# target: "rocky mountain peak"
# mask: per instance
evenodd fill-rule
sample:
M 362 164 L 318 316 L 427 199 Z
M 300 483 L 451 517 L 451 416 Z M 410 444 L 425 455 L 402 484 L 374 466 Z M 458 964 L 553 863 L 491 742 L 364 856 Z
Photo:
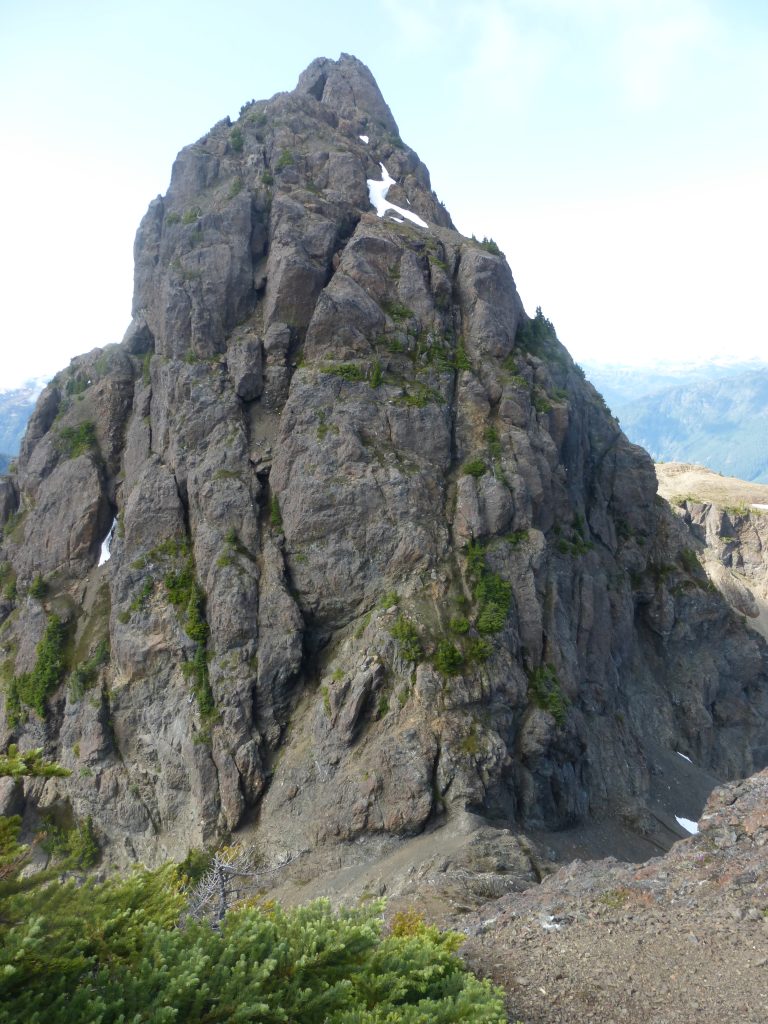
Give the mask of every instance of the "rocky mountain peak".
M 369 69 L 354 56 L 342 53 L 338 61 L 322 58 L 315 59 L 299 77 L 296 92 L 311 95 L 360 132 L 365 133 L 375 125 L 399 138 L 398 126 Z
M 431 189 L 427 168 L 402 140 L 368 70 L 352 57 L 312 63 L 295 91 L 248 104 L 178 154 L 167 194 L 152 201 L 136 235 L 133 319 L 122 344 L 85 354 L 56 376 L 37 402 L 14 474 L 0 481 L 1 663 L 0 744 L 40 747 L 73 771 L 69 778 L 30 781 L 6 797 L 33 822 L 43 807 L 68 820 L 90 818 L 112 862 L 158 861 L 233 834 L 259 842 L 268 861 L 297 860 L 319 872 L 459 820 L 551 829 L 602 819 L 617 821 L 663 845 L 679 834 L 675 816 L 694 819 L 716 778 L 738 776 L 764 764 L 768 695 L 766 643 L 735 614 L 690 555 L 687 530 L 657 497 L 653 467 L 646 453 L 629 443 L 542 313 L 527 317 L 506 260 L 495 245 L 461 237 Z

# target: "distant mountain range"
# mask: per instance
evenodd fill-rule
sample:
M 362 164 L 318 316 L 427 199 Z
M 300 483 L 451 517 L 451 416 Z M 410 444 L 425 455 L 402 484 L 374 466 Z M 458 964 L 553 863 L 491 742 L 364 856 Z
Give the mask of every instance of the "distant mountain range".
M 26 384 L 19 388 L 0 391 L 0 473 L 6 472 L 10 461 L 18 454 L 20 442 L 36 401 L 44 385 L 37 380 Z
M 657 366 L 642 368 L 584 363 L 585 372 L 617 417 L 630 440 L 646 448 L 656 461 L 695 462 L 719 473 L 768 484 L 768 364 L 752 361 L 746 363 Z

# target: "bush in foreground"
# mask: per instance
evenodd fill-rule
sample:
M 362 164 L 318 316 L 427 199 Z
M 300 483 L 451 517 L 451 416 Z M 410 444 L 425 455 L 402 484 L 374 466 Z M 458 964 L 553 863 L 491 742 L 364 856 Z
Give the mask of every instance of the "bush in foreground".
M 379 905 L 334 913 L 325 900 L 292 911 L 269 905 L 230 910 L 218 931 L 205 921 L 178 922 L 185 903 L 172 866 L 154 872 L 137 872 L 128 878 L 99 884 L 50 884 L 0 898 L 0 1022 L 34 1024 L 92 1024 L 198 1022 L 256 1022 L 266 1024 L 501 1024 L 505 1019 L 500 992 L 467 972 L 455 952 L 463 937 L 441 932 L 408 915 L 384 936 Z

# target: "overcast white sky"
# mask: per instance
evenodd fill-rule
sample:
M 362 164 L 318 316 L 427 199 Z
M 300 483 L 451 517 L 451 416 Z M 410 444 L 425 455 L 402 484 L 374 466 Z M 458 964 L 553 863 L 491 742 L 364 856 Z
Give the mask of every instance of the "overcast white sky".
M 429 166 L 435 188 L 464 234 L 491 235 L 504 248 L 529 313 L 540 304 L 577 360 L 624 362 L 768 356 L 765 292 L 768 227 L 768 5 L 762 0 L 425 0 L 269 4 L 242 0 L 197 3 L 192 0 L 0 0 L 0 192 L 4 201 L 0 255 L 0 388 L 61 369 L 74 354 L 120 339 L 130 319 L 133 235 L 150 199 L 166 190 L 175 153 L 227 114 L 236 117 L 242 102 L 291 88 L 312 58 L 352 52 L 371 67 L 406 140 Z

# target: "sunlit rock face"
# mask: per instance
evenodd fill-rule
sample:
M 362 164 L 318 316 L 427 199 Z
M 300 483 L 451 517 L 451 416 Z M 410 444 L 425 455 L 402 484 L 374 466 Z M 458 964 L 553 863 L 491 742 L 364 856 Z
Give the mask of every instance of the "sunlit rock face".
M 709 778 L 742 775 L 765 762 L 766 647 L 687 562 L 685 529 L 657 498 L 653 467 L 646 453 L 630 444 L 542 315 L 527 317 L 506 261 L 493 244 L 462 238 L 432 191 L 428 171 L 405 142 L 367 67 L 347 55 L 311 64 L 294 91 L 248 105 L 178 154 L 168 193 L 152 202 L 136 236 L 134 316 L 123 343 L 79 357 L 44 390 L 30 423 L 15 473 L 0 483 L 4 593 L 0 605 L 4 683 L 0 741 L 40 746 L 73 772 L 67 779 L 28 782 L 27 810 L 55 805 L 92 821 L 112 863 L 156 862 L 229 835 L 254 837 L 275 858 L 331 844 L 413 835 L 465 809 L 512 827 L 561 827 L 599 817 L 650 828 L 659 759 L 683 750 Z M 66 646 L 44 679 L 41 641 L 53 615 L 65 624 Z M 371 185 L 387 179 L 386 201 L 373 206 Z M 30 686 L 43 679 L 37 710 Z

